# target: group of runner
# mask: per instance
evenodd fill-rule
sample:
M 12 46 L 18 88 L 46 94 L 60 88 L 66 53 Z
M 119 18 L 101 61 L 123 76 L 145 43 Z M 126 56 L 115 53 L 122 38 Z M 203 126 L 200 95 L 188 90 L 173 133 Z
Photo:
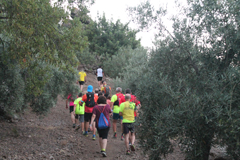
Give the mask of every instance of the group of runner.
M 117 138 L 117 123 L 120 119 L 121 127 L 121 140 L 125 140 L 126 150 L 126 154 L 130 156 L 130 150 L 135 152 L 135 148 L 134 144 L 135 140 L 135 136 L 134 123 L 138 114 L 137 110 L 139 109 L 140 105 L 140 101 L 137 100 L 136 96 L 132 95 L 131 90 L 126 88 L 124 95 L 122 92 L 122 88 L 118 87 L 116 89 L 116 93 L 111 97 L 111 87 L 107 85 L 106 81 L 103 81 L 104 74 L 102 69 L 100 65 L 96 72 L 99 88 L 96 88 L 94 94 L 92 85 L 88 85 L 87 89 L 87 93 L 83 95 L 82 90 L 84 82 L 86 82 L 86 73 L 82 70 L 79 74 L 80 78 L 79 82 L 81 91 L 78 95 L 76 100 L 73 100 L 71 94 L 68 97 L 66 103 L 66 107 L 68 107 L 68 101 L 70 101 L 69 103 L 72 122 L 73 122 L 73 128 L 76 128 L 76 130 L 81 129 L 84 136 L 88 137 L 89 128 L 93 133 L 92 139 L 96 141 L 96 129 L 99 136 L 99 143 L 102 155 L 105 157 L 107 156 L 106 151 L 107 142 L 108 134 L 111 124 L 110 123 L 110 118 L 112 115 L 113 123 L 112 125 L 114 134 L 113 133 L 113 138 Z

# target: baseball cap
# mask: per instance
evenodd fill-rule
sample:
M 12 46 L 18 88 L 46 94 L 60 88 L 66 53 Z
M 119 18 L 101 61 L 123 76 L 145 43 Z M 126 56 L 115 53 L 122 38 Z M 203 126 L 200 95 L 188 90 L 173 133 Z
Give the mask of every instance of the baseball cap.
M 91 85 L 89 85 L 87 89 L 87 92 L 92 92 L 93 90 L 93 86 Z

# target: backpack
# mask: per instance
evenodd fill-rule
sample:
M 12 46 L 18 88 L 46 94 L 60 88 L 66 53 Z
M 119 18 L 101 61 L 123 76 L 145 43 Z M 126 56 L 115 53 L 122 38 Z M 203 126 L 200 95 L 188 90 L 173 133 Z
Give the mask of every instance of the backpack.
M 123 96 L 123 94 L 117 94 L 119 95 L 115 94 L 117 95 L 117 99 L 114 103 L 113 105 L 115 105 L 119 106 L 121 103 L 121 99 Z
M 87 96 L 87 100 L 85 104 L 85 106 L 90 107 L 94 107 L 95 105 L 94 97 L 94 93 L 87 93 L 86 96 Z
M 103 113 L 104 109 L 105 109 L 105 105 L 102 111 L 102 112 L 100 111 L 98 107 L 97 107 L 100 113 L 101 113 L 99 118 L 98 123 L 98 128 L 100 129 L 104 129 L 109 127 L 109 123 L 107 119 Z
M 104 91 L 105 95 L 109 95 L 110 91 L 110 87 L 108 85 L 104 87 Z

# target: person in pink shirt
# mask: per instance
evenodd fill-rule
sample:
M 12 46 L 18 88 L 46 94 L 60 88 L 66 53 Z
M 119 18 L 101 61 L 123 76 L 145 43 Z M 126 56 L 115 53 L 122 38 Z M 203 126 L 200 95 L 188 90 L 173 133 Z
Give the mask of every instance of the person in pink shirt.
M 66 101 L 66 110 L 68 107 L 69 106 L 71 117 L 71 118 L 73 125 L 72 127 L 75 128 L 76 127 L 76 123 L 75 114 L 73 111 L 74 111 L 74 100 L 71 94 L 69 94 Z

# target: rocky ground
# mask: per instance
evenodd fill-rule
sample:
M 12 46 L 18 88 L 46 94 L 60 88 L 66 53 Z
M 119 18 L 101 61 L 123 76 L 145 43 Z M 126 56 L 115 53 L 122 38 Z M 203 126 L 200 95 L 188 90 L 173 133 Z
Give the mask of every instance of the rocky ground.
M 5 120 L 0 122 L 0 160 L 3 159 L 29 159 L 27 160 L 36 159 L 47 159 L 54 160 L 62 159 L 85 160 L 90 160 L 107 159 L 111 160 L 116 159 L 137 159 L 141 160 L 148 159 L 148 156 L 143 154 L 143 153 L 136 142 L 136 151 L 129 156 L 125 155 L 125 151 L 124 141 L 120 141 L 120 124 L 118 124 L 117 129 L 118 139 L 112 139 L 113 132 L 111 127 L 106 151 L 108 157 L 104 158 L 100 153 L 100 149 L 97 138 L 94 142 L 92 138 L 91 132 L 88 137 L 83 136 L 80 130 L 76 131 L 72 127 L 69 110 L 65 108 L 65 100 L 59 96 L 56 107 L 55 105 L 46 116 L 38 116 L 29 109 L 24 114 L 20 115 L 11 123 Z M 174 153 L 168 156 L 165 160 L 184 160 L 184 156 L 178 148 L 176 148 Z M 87 83 L 84 87 L 85 91 L 88 84 L 93 85 L 95 89 L 97 85 L 96 77 L 89 73 Z M 219 149 L 210 155 L 210 160 L 217 156 L 215 153 L 219 152 Z

